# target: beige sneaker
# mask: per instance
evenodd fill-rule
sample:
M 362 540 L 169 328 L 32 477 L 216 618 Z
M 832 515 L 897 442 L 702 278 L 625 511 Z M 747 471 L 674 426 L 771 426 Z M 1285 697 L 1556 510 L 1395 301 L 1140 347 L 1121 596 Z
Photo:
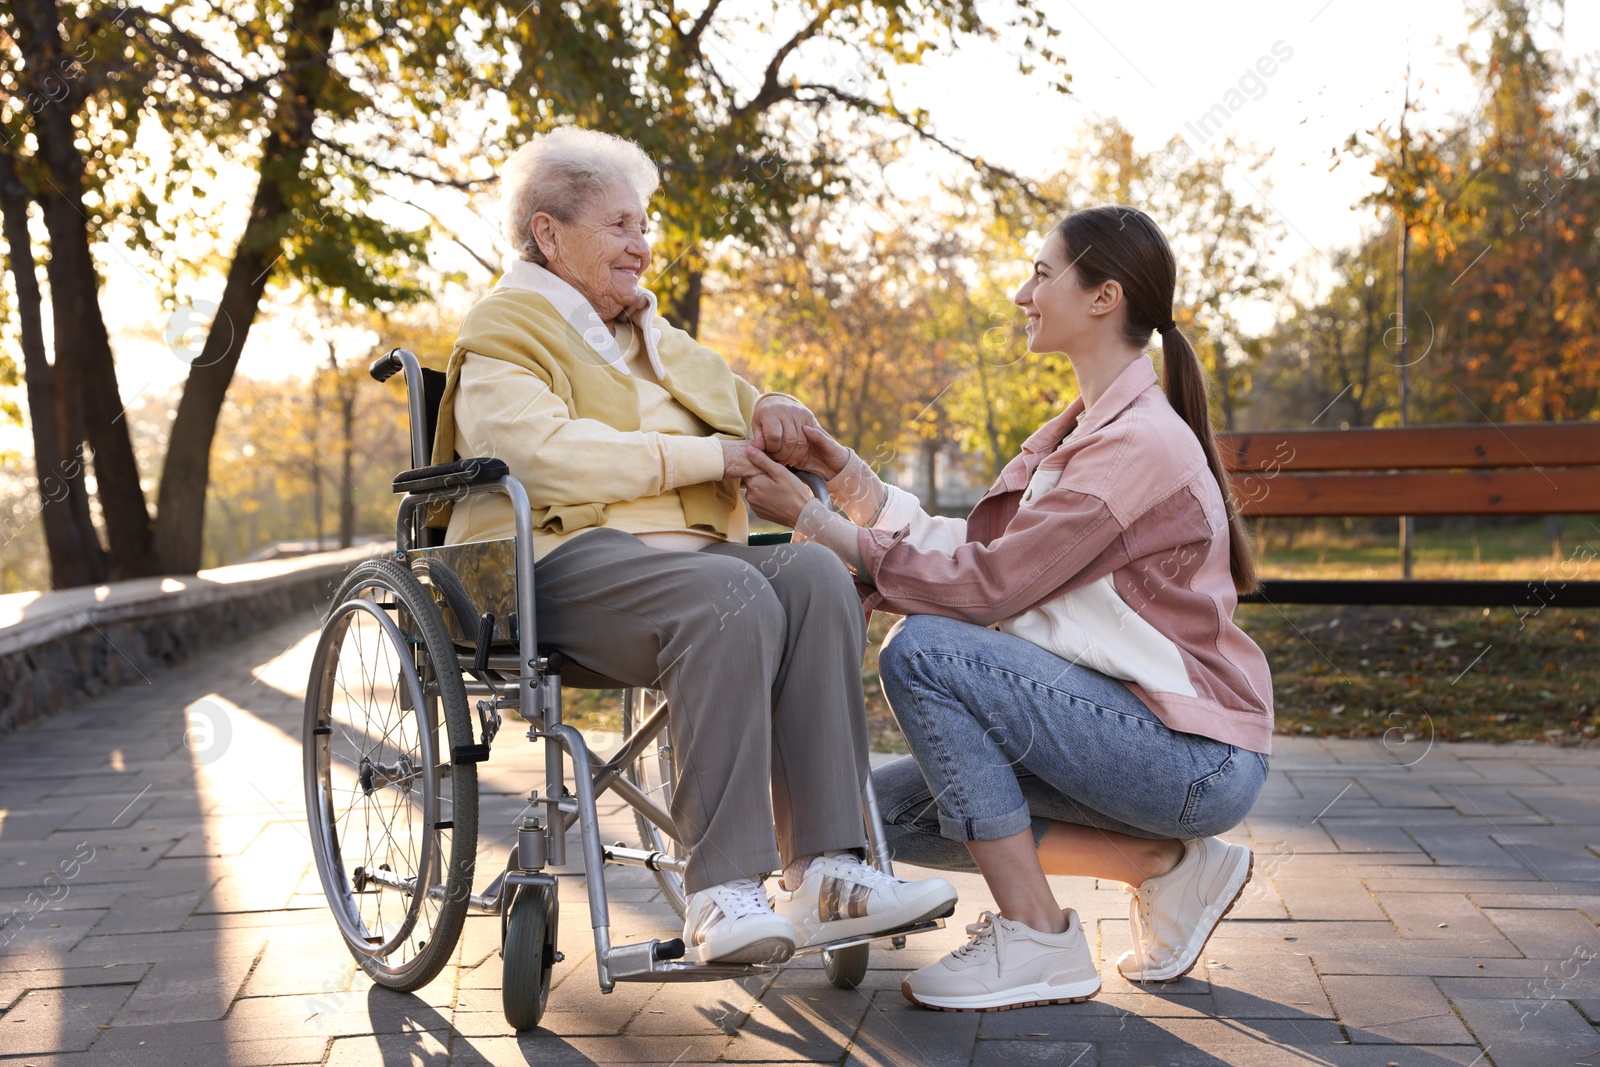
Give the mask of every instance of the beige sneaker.
M 1134 897 L 1129 912 L 1133 949 L 1118 959 L 1118 971 L 1131 982 L 1170 982 L 1190 972 L 1214 930 L 1240 897 L 1253 869 L 1253 855 L 1249 849 L 1213 838 L 1184 840 L 1185 855 L 1171 871 L 1145 880 L 1140 888 L 1125 887 Z
M 1102 988 L 1097 966 L 1089 949 L 1076 911 L 1067 909 L 1068 929 L 1061 934 L 1047 934 L 985 910 L 977 923 L 965 927 L 972 940 L 941 959 L 910 974 L 901 985 L 905 998 L 923 1007 L 952 1011 L 995 1011 L 1018 1007 L 1082 1001 L 1093 997 Z

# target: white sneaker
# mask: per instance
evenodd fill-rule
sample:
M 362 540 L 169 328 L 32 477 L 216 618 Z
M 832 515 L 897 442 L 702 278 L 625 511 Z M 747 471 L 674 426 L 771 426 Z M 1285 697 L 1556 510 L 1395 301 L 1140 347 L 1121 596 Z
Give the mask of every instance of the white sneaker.
M 1076 911 L 1067 909 L 1068 929 L 1061 934 L 1047 934 L 984 910 L 978 922 L 965 928 L 972 940 L 941 959 L 910 974 L 901 985 L 905 998 L 924 1007 L 954 1011 L 994 1011 L 1026 1006 L 1083 1001 L 1095 996 L 1102 987 L 1097 966 L 1089 949 Z
M 791 892 L 780 887 L 772 898 L 775 912 L 792 922 L 799 935 L 797 946 L 802 948 L 872 935 L 952 914 L 958 894 L 952 885 L 939 876 L 913 881 L 887 876 L 851 853 L 832 853 L 812 858 L 800 886 Z
M 1190 972 L 1216 926 L 1238 900 L 1252 872 L 1254 856 L 1249 849 L 1213 838 L 1184 840 L 1185 855 L 1169 873 L 1147 879 L 1138 889 L 1123 887 L 1134 896 L 1129 912 L 1133 949 L 1118 959 L 1118 971 L 1131 982 L 1170 982 Z
M 738 879 L 692 893 L 686 903 L 683 939 L 689 956 L 700 963 L 720 962 L 757 964 L 782 963 L 793 955 L 796 942 L 796 929 L 789 920 L 773 913 L 761 883 L 751 879 Z

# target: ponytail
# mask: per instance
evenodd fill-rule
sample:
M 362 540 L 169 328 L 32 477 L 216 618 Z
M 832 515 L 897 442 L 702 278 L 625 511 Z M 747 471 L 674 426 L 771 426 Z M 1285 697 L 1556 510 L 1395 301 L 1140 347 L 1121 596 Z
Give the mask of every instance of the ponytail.
M 1252 538 L 1241 515 L 1222 462 L 1210 421 L 1208 392 L 1202 368 L 1190 343 L 1178 328 L 1172 327 L 1161 334 L 1164 391 L 1171 406 L 1196 435 L 1223 498 L 1229 525 L 1230 569 L 1236 591 L 1241 595 L 1255 592 L 1259 585 Z

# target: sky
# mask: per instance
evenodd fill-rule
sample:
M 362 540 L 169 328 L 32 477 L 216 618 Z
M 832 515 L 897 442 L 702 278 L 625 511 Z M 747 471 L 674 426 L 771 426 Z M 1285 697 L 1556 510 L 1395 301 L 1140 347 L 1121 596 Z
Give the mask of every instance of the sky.
M 1469 32 L 1463 0 L 1230 0 L 1208 3 L 1162 1 L 1091 5 L 1079 0 L 1043 0 L 1072 75 L 1070 96 L 1061 96 L 1040 76 L 1024 77 L 1001 45 L 973 43 L 900 74 L 897 96 L 902 105 L 925 107 L 940 133 L 970 152 L 1025 175 L 1046 175 L 1059 168 L 1078 131 L 1095 117 L 1115 117 L 1134 134 L 1137 149 L 1150 151 L 1183 134 L 1198 148 L 1224 132 L 1272 149 L 1270 188 L 1248 190 L 1268 203 L 1284 222 L 1284 239 L 1273 252 L 1272 268 L 1289 272 L 1315 267 L 1334 248 L 1354 242 L 1375 217 L 1358 203 L 1373 185 L 1368 166 L 1355 159 L 1331 166 L 1349 135 L 1397 117 L 1408 64 L 1424 114 L 1442 121 L 1474 111 L 1480 94 L 1453 53 Z M 172 313 L 160 307 L 160 293 L 124 257 L 108 256 L 107 306 L 124 399 L 179 383 L 189 369 L 181 356 L 198 349 L 205 317 L 205 304 Z M 255 326 L 238 370 L 241 375 L 266 378 L 303 373 L 327 358 L 326 346 L 308 343 L 306 331 L 271 317 Z M 1600 54 L 1600 2 L 1568 3 L 1564 37 L 1550 42 L 1571 56 Z M 1197 136 L 1199 119 L 1242 84 L 1244 101 L 1223 130 Z M 482 222 L 454 212 L 475 248 L 489 248 Z M 930 167 L 955 164 L 946 155 L 924 154 Z M 232 192 L 248 204 L 249 182 Z M 474 264 L 480 284 L 489 277 Z
M 1354 241 L 1373 215 L 1356 205 L 1373 187 L 1368 165 L 1348 158 L 1334 170 L 1332 154 L 1352 134 L 1398 118 L 1410 61 L 1414 98 L 1440 122 L 1475 111 L 1482 87 L 1472 82 L 1455 51 L 1468 37 L 1469 19 L 1463 0 L 1226 0 L 1220 3 L 1137 2 L 1107 5 L 1067 0 L 1041 0 L 1059 30 L 1072 77 L 1070 97 L 1061 97 L 1011 70 L 994 46 L 974 46 L 906 75 L 907 89 L 967 148 L 1024 174 L 1047 173 L 1058 166 L 1074 132 L 1095 116 L 1115 117 L 1134 135 L 1137 148 L 1150 152 L 1180 134 L 1198 149 L 1228 133 L 1273 150 L 1270 190 L 1252 191 L 1275 208 L 1287 231 L 1282 267 Z M 1568 2 L 1564 40 L 1553 35 L 1548 43 L 1573 56 L 1600 53 L 1600 3 Z M 1249 91 L 1225 130 L 1201 130 L 1198 120 L 1244 78 Z M 1250 77 L 1265 56 L 1271 77 Z

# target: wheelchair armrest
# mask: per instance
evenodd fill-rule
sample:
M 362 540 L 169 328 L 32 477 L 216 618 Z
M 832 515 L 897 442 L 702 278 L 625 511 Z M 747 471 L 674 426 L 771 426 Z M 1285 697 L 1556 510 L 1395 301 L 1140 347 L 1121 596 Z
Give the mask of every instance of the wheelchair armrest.
M 401 494 L 463 488 L 497 482 L 509 473 L 506 463 L 495 458 L 477 457 L 412 469 L 398 474 L 393 481 L 394 493 Z

